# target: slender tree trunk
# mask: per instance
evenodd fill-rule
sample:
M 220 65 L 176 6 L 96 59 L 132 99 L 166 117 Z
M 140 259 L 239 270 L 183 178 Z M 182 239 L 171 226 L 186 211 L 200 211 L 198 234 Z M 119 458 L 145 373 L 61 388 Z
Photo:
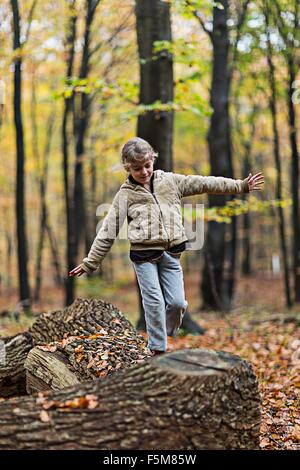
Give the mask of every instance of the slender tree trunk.
M 259 111 L 258 106 L 254 105 L 249 118 L 250 132 L 248 137 L 243 138 L 242 127 L 240 123 L 239 105 L 237 101 L 237 113 L 235 125 L 240 139 L 241 139 L 243 147 L 243 156 L 242 175 L 248 175 L 251 171 L 251 156 L 253 143 L 255 138 L 256 128 L 256 123 L 257 115 Z M 242 215 L 242 227 L 241 250 L 241 274 L 244 276 L 250 276 L 252 271 L 251 254 L 251 239 L 250 235 L 251 227 L 251 212 L 247 212 Z M 242 194 L 242 199 L 244 200 L 248 197 Z
M 38 134 L 36 116 L 36 88 L 35 75 L 33 74 L 32 90 L 31 111 L 32 139 L 32 147 L 37 163 L 37 179 L 39 187 L 40 201 L 40 215 L 39 220 L 40 220 L 36 258 L 35 288 L 34 291 L 34 300 L 37 301 L 40 299 L 40 293 L 42 277 L 42 259 L 45 240 L 47 221 L 46 193 L 46 189 L 48 173 L 48 167 L 53 129 L 55 117 L 54 113 L 52 112 L 49 117 L 46 124 L 46 141 L 42 159 L 40 153 L 40 148 L 38 140 Z
M 73 212 L 73 200 L 70 196 L 69 159 L 69 139 L 68 126 L 69 116 L 72 106 L 73 97 L 66 97 L 64 101 L 64 108 L 62 124 L 62 145 L 63 163 L 64 189 L 66 213 L 66 226 L 67 230 L 66 237 L 66 245 L 67 271 L 69 271 L 74 268 L 76 260 L 74 249 L 74 232 L 75 228 L 72 216 Z M 73 67 L 75 51 L 76 29 L 77 19 L 76 4 L 76 0 L 72 0 L 68 2 L 69 22 L 67 28 L 65 49 L 67 54 L 66 65 L 66 81 L 68 82 L 73 73 Z M 64 276 L 65 282 L 65 305 L 70 305 L 74 300 L 74 277 L 69 277 L 67 272 Z
M 42 203 L 40 218 L 39 236 L 38 241 L 37 251 L 36 258 L 36 271 L 35 282 L 34 297 L 34 301 L 40 300 L 40 295 L 42 275 L 42 257 L 44 245 L 45 237 L 46 212 L 45 205 Z
M 35 300 L 39 300 L 40 296 L 42 273 L 42 253 L 46 234 L 48 235 L 50 250 L 55 276 L 55 283 L 59 288 L 62 284 L 62 280 L 61 267 L 59 259 L 59 254 L 56 241 L 49 222 L 49 216 L 46 199 L 46 190 L 48 174 L 48 167 L 50 152 L 51 140 L 53 132 L 55 117 L 54 113 L 51 113 L 48 120 L 47 127 L 47 132 L 46 143 L 44 153 L 44 162 L 42 172 L 39 183 L 41 203 L 40 222 L 40 231 L 38 243 L 36 270 L 36 277 L 35 292 L 34 296 Z
M 280 148 L 278 127 L 277 118 L 277 94 L 276 87 L 275 68 L 273 60 L 273 53 L 270 39 L 269 24 L 269 18 L 268 13 L 265 9 L 264 14 L 266 23 L 267 35 L 267 57 L 269 70 L 270 96 L 269 101 L 272 120 L 273 140 L 273 149 L 275 164 L 277 172 L 276 191 L 276 199 L 282 200 L 282 178 L 281 163 Z M 286 304 L 289 309 L 292 305 L 289 281 L 288 251 L 286 246 L 285 225 L 283 208 L 279 206 L 278 208 L 279 224 L 279 234 L 282 256 L 282 260 L 284 267 L 284 279 Z
M 57 242 L 54 234 L 51 228 L 49 221 L 49 217 L 47 215 L 46 231 L 47 231 L 50 247 L 52 259 L 52 262 L 55 274 L 54 279 L 55 284 L 59 287 L 61 287 L 63 283 L 62 268 L 61 266 L 59 252 Z
M 75 160 L 73 202 L 75 210 L 73 215 L 75 228 L 74 249 L 75 260 L 77 260 L 80 242 L 84 240 L 84 228 L 86 224 L 86 206 L 84 198 L 83 167 L 85 156 L 85 143 L 86 133 L 88 126 L 91 102 L 92 98 L 85 93 L 81 93 L 74 98 L 74 114 Z M 87 79 L 90 71 L 90 57 L 91 29 L 97 7 L 101 0 L 86 0 L 85 5 L 86 10 L 84 40 L 80 68 L 79 75 L 79 79 Z
M 86 199 L 86 203 L 87 207 L 86 212 L 85 238 L 85 248 L 86 252 L 88 252 L 93 242 L 96 231 L 95 215 L 96 213 L 96 199 L 97 177 L 97 172 L 96 161 L 95 146 L 96 136 L 91 136 L 90 140 L 89 153 L 89 163 L 90 171 L 89 190 Z M 101 168 L 102 172 L 104 170 Z
M 242 222 L 243 232 L 241 253 L 242 253 L 241 271 L 243 276 L 250 276 L 252 271 L 251 254 L 251 239 L 250 235 L 251 229 L 251 216 L 250 212 L 246 212 L 242 217 Z M 245 148 L 245 155 L 243 165 L 243 174 L 247 175 L 251 172 L 251 167 L 249 159 L 250 147 L 250 140 Z
M 300 301 L 300 205 L 299 198 L 300 194 L 299 185 L 300 187 L 299 164 L 299 154 L 297 140 L 297 129 L 295 105 L 293 101 L 293 96 L 294 90 L 293 86 L 296 78 L 295 65 L 292 57 L 290 58 L 288 67 L 289 73 L 289 79 L 287 96 L 288 104 L 289 126 L 289 133 L 292 156 L 291 166 L 292 198 L 292 216 L 293 238 L 293 266 L 294 288 L 294 299 L 298 304 Z
M 25 308 L 30 306 L 30 292 L 27 267 L 28 258 L 27 253 L 26 223 L 25 208 L 25 176 L 24 172 L 25 160 L 25 154 L 23 128 L 22 113 L 21 104 L 22 106 L 22 60 L 21 51 L 22 45 L 20 39 L 20 17 L 18 0 L 11 0 L 11 6 L 13 14 L 13 48 L 15 52 L 14 65 L 14 119 L 16 135 L 17 164 L 16 183 L 16 222 L 17 228 L 18 262 L 19 296 Z
M 9 232 L 7 231 L 6 230 L 5 235 L 7 250 L 7 254 L 6 273 L 7 279 L 6 286 L 9 291 L 12 286 L 12 261 L 13 245 L 12 238 Z
M 222 293 L 223 303 L 226 309 L 230 309 L 234 293 L 235 286 L 236 264 L 237 236 L 237 228 L 238 220 L 236 215 L 232 215 L 231 220 L 231 224 L 225 228 L 225 254 L 224 273 L 223 280 Z M 234 198 L 230 195 L 227 200 L 231 200 Z
M 237 216 L 232 216 L 230 225 L 225 228 L 225 253 L 224 276 L 222 290 L 223 304 L 226 309 L 230 309 L 232 301 L 234 296 L 236 268 L 236 256 L 238 240 L 237 237 L 237 230 L 238 220 Z M 228 150 L 229 148 L 228 156 L 229 176 L 233 178 L 234 176 L 234 171 L 232 159 L 231 122 L 229 108 L 229 98 L 232 78 L 234 70 L 235 70 L 238 56 L 238 46 L 241 36 L 242 27 L 245 21 L 248 7 L 250 0 L 242 0 L 239 5 L 236 30 L 236 37 L 233 45 L 229 50 L 231 57 L 229 62 L 228 79 L 228 102 L 227 111 L 228 119 L 227 132 Z M 226 198 L 230 201 L 234 200 L 236 196 L 230 195 Z M 228 238 L 226 236 L 226 230 L 230 234 Z M 227 6 L 230 7 L 230 1 Z
M 224 9 L 214 8 L 213 21 L 213 30 L 211 35 L 213 47 L 213 67 L 211 93 L 211 104 L 213 111 L 210 128 L 208 135 L 208 140 L 210 157 L 211 173 L 216 176 L 220 176 L 231 177 L 232 175 L 229 112 L 228 108 L 229 90 L 228 56 L 229 48 L 229 40 L 227 24 L 228 16 L 228 0 L 223 0 L 219 3 L 223 4 Z M 207 236 L 205 248 L 209 250 L 213 278 L 217 296 L 214 293 L 211 276 L 209 274 L 210 270 L 207 257 L 205 259 L 201 287 L 203 302 L 202 309 L 209 309 L 220 310 L 220 302 L 223 310 L 229 310 L 231 299 L 229 295 L 228 290 L 224 291 L 223 286 L 224 277 L 225 239 L 226 224 L 210 221 L 208 224 Z M 225 205 L 228 197 L 221 195 L 208 195 L 209 207 L 219 207 Z

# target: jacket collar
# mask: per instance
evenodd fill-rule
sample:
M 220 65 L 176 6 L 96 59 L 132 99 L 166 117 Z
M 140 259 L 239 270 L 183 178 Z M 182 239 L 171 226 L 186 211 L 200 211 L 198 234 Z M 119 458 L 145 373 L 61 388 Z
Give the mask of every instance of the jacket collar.
M 138 182 L 133 178 L 131 174 L 129 174 L 125 182 L 126 183 L 123 183 L 122 187 L 128 187 L 135 190 L 138 189 L 139 186 L 143 187 L 143 184 Z M 153 181 L 155 177 L 155 172 L 154 170 L 150 180 L 150 187 L 152 193 L 153 191 Z

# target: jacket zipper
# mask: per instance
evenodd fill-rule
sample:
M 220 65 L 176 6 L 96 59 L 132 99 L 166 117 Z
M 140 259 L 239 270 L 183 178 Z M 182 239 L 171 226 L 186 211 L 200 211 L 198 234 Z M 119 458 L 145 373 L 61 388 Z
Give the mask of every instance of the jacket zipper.
M 168 245 L 167 246 L 167 251 L 170 247 L 170 240 L 168 236 L 168 232 L 167 231 L 164 223 L 163 216 L 161 209 L 161 208 L 156 197 L 154 193 L 153 192 L 153 197 L 157 204 L 161 215 L 162 223 L 162 224 L 167 235 L 167 241 Z
M 154 192 L 149 191 L 144 187 L 140 189 L 143 189 L 151 194 L 155 201 L 159 209 L 161 216 L 162 224 L 164 229 L 167 236 L 167 251 L 170 247 L 170 239 L 169 239 L 167 230 L 164 223 L 163 216 L 161 209 L 161 208 L 157 199 L 154 193 Z

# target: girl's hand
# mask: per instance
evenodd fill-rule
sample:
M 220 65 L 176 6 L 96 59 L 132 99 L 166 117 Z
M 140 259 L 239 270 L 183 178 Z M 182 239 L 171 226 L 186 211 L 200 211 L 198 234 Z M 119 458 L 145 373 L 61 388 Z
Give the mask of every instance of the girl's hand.
M 69 275 L 69 277 L 75 276 L 79 276 L 78 277 L 85 273 L 84 269 L 80 265 L 76 267 L 68 273 Z
M 248 177 L 247 177 L 249 189 L 249 191 L 258 190 L 262 190 L 264 185 L 264 177 L 262 173 L 260 172 L 252 176 L 252 173 L 249 173 Z

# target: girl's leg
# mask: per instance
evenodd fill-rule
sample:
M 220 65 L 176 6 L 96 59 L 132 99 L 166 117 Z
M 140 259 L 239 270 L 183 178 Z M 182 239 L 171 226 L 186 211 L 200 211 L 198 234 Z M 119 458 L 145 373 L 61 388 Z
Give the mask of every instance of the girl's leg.
M 184 314 L 187 308 L 188 304 L 185 298 L 183 273 L 179 258 L 171 255 L 165 251 L 163 256 L 159 261 L 158 266 L 160 282 L 166 305 L 166 320 L 167 336 L 174 336 L 181 325 Z
M 141 291 L 142 301 L 145 313 L 145 318 L 148 336 L 148 346 L 150 350 L 165 351 L 167 347 L 167 339 L 165 313 L 165 303 L 159 280 L 158 271 L 158 267 L 156 263 L 146 262 L 141 263 L 133 263 L 139 285 Z

